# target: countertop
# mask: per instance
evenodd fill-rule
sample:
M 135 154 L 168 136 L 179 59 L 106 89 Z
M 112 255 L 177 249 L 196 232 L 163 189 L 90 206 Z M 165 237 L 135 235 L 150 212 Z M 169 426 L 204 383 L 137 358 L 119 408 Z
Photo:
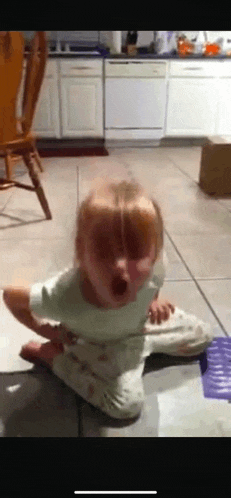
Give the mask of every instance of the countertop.
M 184 57 L 180 57 L 177 53 L 173 53 L 169 54 L 159 55 L 152 53 L 148 53 L 142 50 L 138 51 L 138 53 L 134 56 L 129 56 L 125 53 L 117 54 L 111 54 L 107 49 L 103 48 L 99 54 L 87 54 L 63 53 L 49 53 L 48 57 L 53 59 L 54 58 L 68 59 L 71 58 L 90 58 L 117 59 L 121 59 L 132 60 L 136 59 L 145 60 L 178 60 L 182 61 L 195 60 L 231 60 L 231 57 L 227 56 L 224 54 L 213 56 L 205 56 L 201 54 L 195 54 Z M 25 52 L 25 57 L 27 58 L 29 54 Z
M 157 59 L 164 60 L 182 60 L 180 61 L 189 60 L 225 60 L 223 59 L 231 60 L 231 57 L 229 57 L 224 54 L 225 55 L 209 56 L 205 56 L 200 54 L 196 54 L 184 57 L 180 57 L 177 53 L 160 55 L 155 54 L 151 53 L 143 54 L 145 53 L 137 53 L 137 55 L 135 56 L 129 56 L 126 54 L 121 54 L 113 55 L 109 54 L 104 58 L 112 59 L 110 58 L 117 59 L 126 59 L 130 60 L 135 59 L 148 59 L 159 60 Z

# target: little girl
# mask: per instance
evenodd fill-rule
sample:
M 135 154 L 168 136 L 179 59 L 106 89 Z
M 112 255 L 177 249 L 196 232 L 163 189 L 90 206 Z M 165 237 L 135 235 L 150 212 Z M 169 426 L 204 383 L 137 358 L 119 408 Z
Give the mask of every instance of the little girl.
M 44 344 L 31 342 L 22 348 L 20 356 L 33 363 L 43 363 L 85 400 L 114 418 L 134 418 L 140 413 L 144 398 L 142 375 L 146 358 L 152 353 L 162 353 L 178 356 L 194 356 L 199 354 L 214 340 L 210 327 L 194 316 L 185 313 L 167 301 L 157 298 L 164 279 L 163 222 L 160 208 L 136 181 L 105 182 L 97 189 L 93 189 L 80 206 L 77 221 L 77 235 L 75 241 L 75 259 L 73 267 L 42 283 L 37 283 L 26 289 L 9 287 L 4 289 L 3 298 L 9 309 L 18 320 L 41 336 L 50 340 Z M 41 318 L 53 319 L 61 325 L 54 326 L 42 323 Z

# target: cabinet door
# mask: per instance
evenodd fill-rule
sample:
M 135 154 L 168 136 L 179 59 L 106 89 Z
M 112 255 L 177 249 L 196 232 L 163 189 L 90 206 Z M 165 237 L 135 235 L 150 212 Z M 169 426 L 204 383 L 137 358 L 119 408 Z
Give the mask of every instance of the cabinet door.
M 210 134 L 215 134 L 217 105 L 218 99 L 216 89 L 216 84 L 212 78 L 171 78 L 169 81 L 166 129 L 165 136 L 206 136 Z
M 102 82 L 101 78 L 96 78 L 92 77 L 88 78 L 82 77 L 63 77 L 61 80 L 61 105 L 62 127 L 62 137 L 103 137 L 103 105 Z
M 32 128 L 33 131 L 35 131 L 37 136 L 41 138 L 51 137 L 60 138 L 60 128 L 59 107 L 59 103 L 58 90 L 57 83 L 53 77 L 45 77 L 42 86 L 37 104 L 34 118 Z
M 218 118 L 216 134 L 219 135 L 231 135 L 231 78 L 219 78 L 219 97 L 218 114 Z
M 60 138 L 60 128 L 59 105 L 59 99 L 58 84 L 56 75 L 51 73 L 55 73 L 54 68 L 56 67 L 50 66 L 49 63 L 44 78 L 40 92 L 35 111 L 34 119 L 32 125 L 32 129 L 36 134 L 36 136 L 44 138 L 49 137 Z M 26 61 L 24 61 L 22 79 L 20 85 L 16 109 L 16 117 L 22 117 L 22 102 L 26 70 Z

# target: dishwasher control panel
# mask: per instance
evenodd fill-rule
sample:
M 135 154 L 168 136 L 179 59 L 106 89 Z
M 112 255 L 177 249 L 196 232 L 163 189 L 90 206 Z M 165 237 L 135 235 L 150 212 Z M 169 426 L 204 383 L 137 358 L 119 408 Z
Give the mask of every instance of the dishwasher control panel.
M 105 60 L 105 77 L 125 77 L 154 78 L 162 78 L 166 77 L 167 69 L 167 61 L 153 61 L 127 60 L 128 59 L 120 60 L 111 60 Z

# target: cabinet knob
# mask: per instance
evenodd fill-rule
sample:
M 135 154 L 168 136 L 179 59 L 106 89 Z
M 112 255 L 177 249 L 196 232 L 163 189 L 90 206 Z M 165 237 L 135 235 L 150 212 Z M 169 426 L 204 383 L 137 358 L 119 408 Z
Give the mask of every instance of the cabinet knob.
M 93 69 L 92 67 L 83 66 L 80 66 L 76 67 L 72 67 L 71 70 L 83 70 L 88 69 L 86 70 Z

